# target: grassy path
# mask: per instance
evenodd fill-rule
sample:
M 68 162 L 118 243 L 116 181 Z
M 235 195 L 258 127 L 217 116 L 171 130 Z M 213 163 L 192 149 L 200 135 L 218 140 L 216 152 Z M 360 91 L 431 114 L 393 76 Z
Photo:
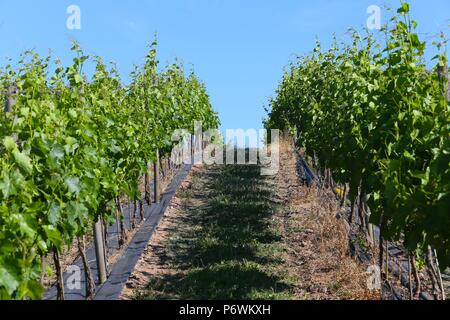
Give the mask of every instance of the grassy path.
M 262 177 L 260 166 L 204 166 L 195 168 L 179 190 L 172 204 L 130 279 L 122 295 L 122 299 L 218 299 L 222 300 L 261 299 L 371 299 L 373 294 L 367 292 L 365 268 L 348 255 L 348 237 L 342 219 L 335 218 L 340 206 L 331 191 L 318 191 L 302 185 L 297 175 L 297 164 L 292 150 L 288 144 L 282 144 L 280 173 L 273 177 Z
M 284 250 L 279 227 L 272 218 L 279 206 L 272 202 L 273 182 L 261 176 L 259 166 L 224 166 L 204 168 L 194 174 L 191 182 L 179 192 L 180 206 L 167 227 L 171 233 L 167 239 L 162 240 L 156 258 L 165 271 L 158 277 L 152 278 L 146 288 L 139 294 L 139 298 L 154 299 L 288 299 L 293 297 L 289 277 L 283 266 L 282 254 Z

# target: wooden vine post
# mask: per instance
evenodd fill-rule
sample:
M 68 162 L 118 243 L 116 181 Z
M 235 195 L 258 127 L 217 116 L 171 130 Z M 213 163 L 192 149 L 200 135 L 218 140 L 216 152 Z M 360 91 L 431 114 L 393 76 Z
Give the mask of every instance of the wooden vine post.
M 155 203 L 159 203 L 160 201 L 160 169 L 159 171 L 160 163 L 160 159 L 159 150 L 157 150 L 156 153 L 156 160 L 154 163 L 154 201 Z
M 446 97 L 446 98 L 449 102 L 450 100 L 450 83 L 448 75 L 449 69 L 448 70 L 448 65 L 443 65 L 445 66 L 438 66 L 438 73 L 439 81 L 444 84 L 445 90 L 446 91 L 441 93 Z
M 195 142 L 194 135 L 191 135 L 191 164 L 194 165 L 195 163 Z
M 8 113 L 12 113 L 13 111 L 13 107 L 15 103 L 15 99 L 14 95 L 18 94 L 18 88 L 14 85 L 9 85 L 5 88 L 6 90 L 4 109 L 5 114 Z M 13 134 L 12 137 L 17 143 L 18 139 L 18 135 L 17 134 Z
M 96 259 L 98 271 L 98 280 L 100 284 L 106 283 L 107 279 L 107 274 L 105 254 L 105 243 L 104 239 L 103 224 L 100 216 L 98 220 L 94 226 L 94 243 L 95 247 Z
M 5 113 L 11 113 L 13 110 L 13 106 L 15 101 L 13 96 L 16 91 L 16 87 L 11 85 L 6 88 L 6 93 L 4 109 Z

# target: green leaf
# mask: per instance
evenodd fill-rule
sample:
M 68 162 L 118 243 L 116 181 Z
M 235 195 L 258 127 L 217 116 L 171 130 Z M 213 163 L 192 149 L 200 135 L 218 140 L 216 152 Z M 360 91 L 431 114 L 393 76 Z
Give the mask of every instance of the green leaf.
M 78 84 L 82 83 L 83 81 L 83 79 L 80 74 L 76 74 L 74 77 L 75 83 Z
M 46 243 L 42 238 L 38 238 L 36 242 L 39 249 L 43 252 L 47 252 L 48 250 L 48 248 Z
M 426 172 L 418 171 L 411 171 L 410 173 L 412 177 L 416 178 L 421 180 L 422 184 L 423 185 L 427 185 L 429 181 L 430 175 L 430 173 L 429 168 Z
M 66 145 L 64 147 L 66 154 L 68 154 L 68 155 L 73 153 L 77 150 L 79 146 L 76 139 L 72 137 L 67 137 L 65 140 Z
M 26 117 L 28 117 L 30 112 L 30 108 L 21 108 L 20 111 L 21 116 Z
M 21 234 L 28 236 L 29 238 L 33 238 L 34 237 L 36 233 L 35 229 L 31 226 L 30 225 L 27 220 L 25 215 L 23 214 L 16 214 L 12 215 L 13 220 L 18 223 Z
M 17 147 L 17 145 L 15 141 L 12 137 L 8 136 L 6 136 L 3 140 L 3 144 L 5 147 L 7 151 L 12 151 L 16 149 Z
M 73 217 L 74 217 L 80 220 L 78 221 L 83 221 L 87 219 L 88 217 L 88 210 L 83 204 L 76 202 L 73 201 L 68 204 L 68 208 L 67 209 Z
M 415 161 L 416 160 L 414 156 L 409 152 L 406 149 L 403 154 L 403 156 L 407 159 L 411 161 Z
M 3 263 L 3 262 L 0 258 L 0 287 L 2 287 L 6 289 L 7 293 L 11 296 L 18 287 L 19 285 L 18 277 L 17 276 L 18 270 L 14 270 L 11 264 Z
M 68 113 L 69 115 L 72 119 L 76 119 L 78 115 L 76 111 L 72 109 L 70 109 Z
M 38 300 L 42 299 L 42 296 L 45 290 L 43 286 L 39 282 L 35 280 L 32 280 L 27 283 L 27 295 L 30 299 L 34 300 Z
M 405 15 L 409 13 L 410 9 L 409 4 L 407 3 L 402 3 L 401 9 L 400 7 L 397 11 L 397 12 L 402 15 Z
M 60 248 L 62 244 L 62 236 L 55 226 L 49 225 L 48 226 L 44 226 L 43 228 L 46 236 L 52 243 L 54 245 L 58 248 Z
M 69 177 L 65 179 L 65 184 L 68 189 L 69 192 L 74 194 L 78 195 L 80 191 L 80 182 L 78 178 L 74 177 Z
M 55 145 L 52 149 L 50 153 L 50 157 L 55 158 L 53 159 L 61 160 L 64 156 L 65 152 L 64 148 L 60 145 Z
M 11 181 L 11 180 L 8 173 L 5 173 L 3 178 L 4 179 L 0 180 L 0 189 L 2 192 L 4 198 L 8 200 L 9 196 L 14 195 L 17 193 L 17 190 L 14 184 L 14 181 Z
M 51 224 L 56 225 L 60 218 L 61 214 L 60 215 L 61 210 L 59 206 L 53 203 L 50 206 L 48 214 L 48 220 Z
M 33 171 L 33 167 L 31 163 L 31 159 L 26 155 L 19 151 L 20 150 L 15 149 L 13 152 L 14 159 L 17 165 L 26 173 L 30 175 L 31 175 Z

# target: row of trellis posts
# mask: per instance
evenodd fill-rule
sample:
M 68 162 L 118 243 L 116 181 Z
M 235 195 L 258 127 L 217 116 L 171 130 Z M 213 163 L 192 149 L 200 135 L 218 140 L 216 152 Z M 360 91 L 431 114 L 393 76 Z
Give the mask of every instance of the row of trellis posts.
M 93 237 L 95 250 L 96 262 L 98 270 L 98 283 L 102 284 L 106 282 L 108 277 L 107 258 L 105 223 L 100 219 L 94 224 L 93 231 Z M 150 183 L 150 177 L 149 170 L 145 175 L 145 200 L 149 206 L 152 202 L 158 204 L 161 198 L 161 183 L 160 169 L 161 165 L 160 152 L 156 151 L 156 161 L 153 162 L 153 200 L 148 186 Z M 60 258 L 58 250 L 54 249 L 53 256 L 56 271 L 57 299 L 64 300 L 64 286 L 63 271 L 61 267 Z M 4 113 L 12 113 L 15 102 L 15 96 L 21 94 L 15 85 L 10 85 L 5 88 L 5 96 Z M 82 255 L 86 276 L 87 298 L 92 298 L 94 285 L 92 277 L 84 252 L 84 242 L 78 244 Z M 191 163 L 194 163 L 195 153 L 194 145 L 195 141 L 194 135 L 191 135 L 190 144 L 190 153 Z M 120 222 L 121 217 L 117 216 L 117 230 L 119 234 L 124 232 L 123 223 Z M 119 247 L 123 245 L 123 239 L 119 239 Z M 120 199 L 117 199 L 117 206 L 121 208 Z M 143 219 L 142 204 L 141 203 L 141 216 Z M 16 135 L 15 139 L 17 142 L 18 138 Z

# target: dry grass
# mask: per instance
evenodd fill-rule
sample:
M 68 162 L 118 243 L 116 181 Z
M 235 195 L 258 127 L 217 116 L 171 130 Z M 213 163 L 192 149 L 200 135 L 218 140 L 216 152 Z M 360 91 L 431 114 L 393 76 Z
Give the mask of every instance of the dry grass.
M 281 146 L 281 166 L 277 181 L 280 199 L 286 202 L 286 206 L 278 216 L 283 220 L 283 236 L 289 247 L 285 257 L 288 265 L 301 279 L 297 292 L 297 296 L 309 299 L 379 299 L 379 293 L 368 291 L 367 286 L 367 267 L 349 256 L 349 241 L 347 227 L 343 220 L 338 220 L 337 215 L 339 205 L 331 191 L 321 191 L 301 185 L 297 176 L 292 173 L 296 170 L 296 159 L 292 157 L 293 150 L 290 144 L 284 141 Z

